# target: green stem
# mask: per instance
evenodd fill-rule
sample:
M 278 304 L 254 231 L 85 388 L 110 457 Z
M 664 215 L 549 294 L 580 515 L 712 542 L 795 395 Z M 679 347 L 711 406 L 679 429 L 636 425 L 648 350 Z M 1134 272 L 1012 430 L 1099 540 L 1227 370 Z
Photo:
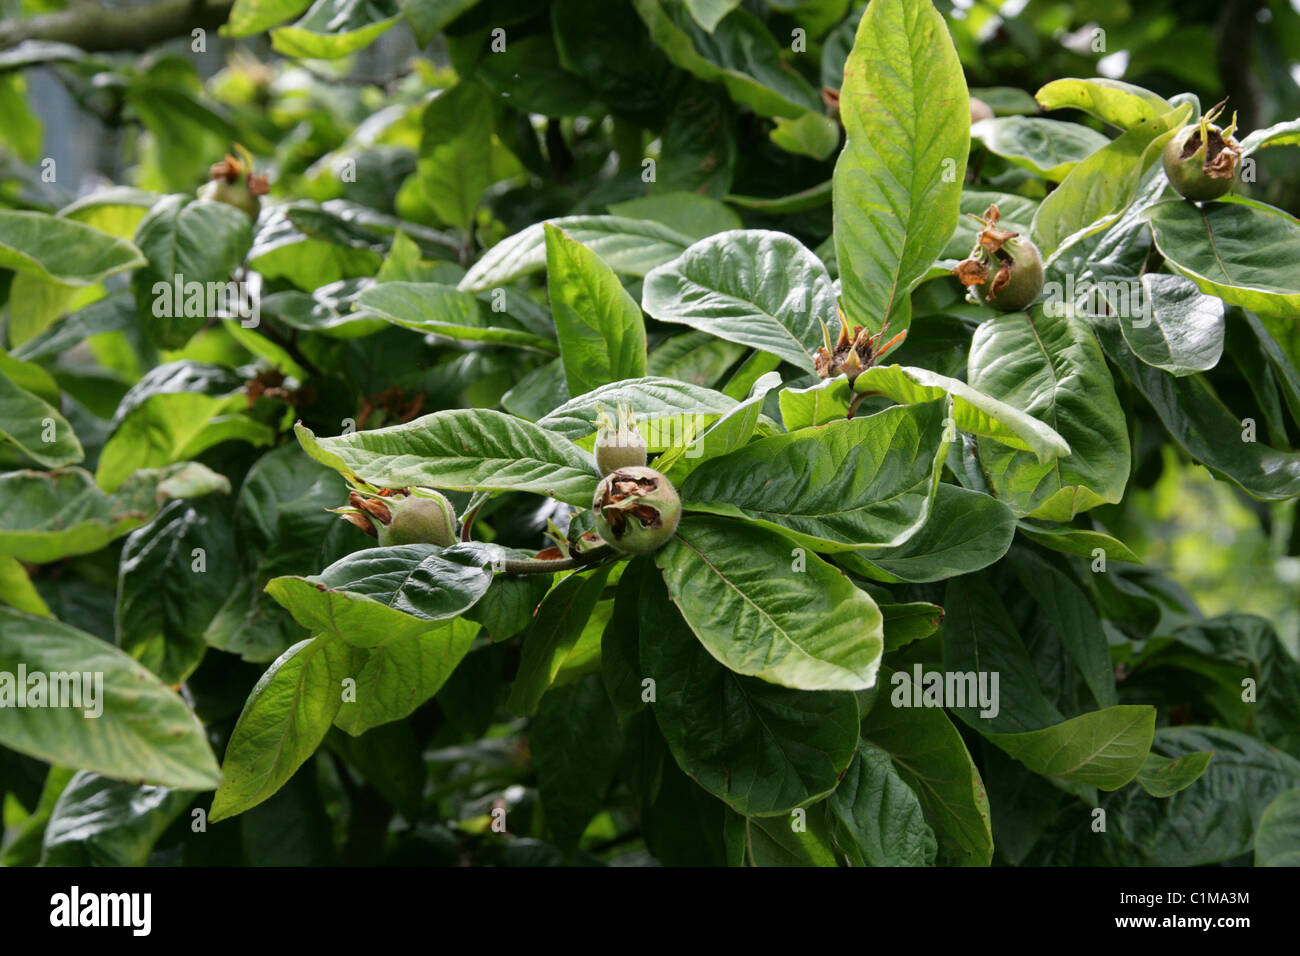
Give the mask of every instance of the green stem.
M 505 559 L 504 564 L 504 572 L 512 574 L 531 574 L 550 573 L 584 567 L 601 562 L 607 558 L 618 554 L 613 547 L 606 543 L 589 550 L 574 554 L 567 558 L 545 560 L 541 559 Z

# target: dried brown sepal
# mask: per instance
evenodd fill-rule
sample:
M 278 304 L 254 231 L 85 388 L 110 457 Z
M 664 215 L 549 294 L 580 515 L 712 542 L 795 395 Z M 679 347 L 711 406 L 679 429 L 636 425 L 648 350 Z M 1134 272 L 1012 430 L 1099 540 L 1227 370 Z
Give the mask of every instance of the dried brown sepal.
M 365 512 L 381 524 L 388 525 L 392 520 L 391 510 L 382 502 L 372 498 L 365 497 L 354 491 L 349 493 L 349 503 L 352 507 L 357 508 Z
M 825 85 L 821 91 L 821 97 L 827 109 L 829 115 L 836 120 L 840 120 L 840 91 Z
M 373 524 L 368 518 L 361 514 L 353 512 L 340 513 L 340 517 L 344 520 L 373 538 L 377 538 L 378 534 Z
M 1011 266 L 1009 262 L 1003 261 L 999 270 L 995 276 L 991 284 L 989 293 L 986 297 L 988 301 L 992 301 L 1001 290 L 1010 282 L 1011 276 Z
M 247 187 L 250 195 L 257 197 L 269 193 L 269 184 L 268 179 L 264 176 L 253 174 L 248 175 L 248 182 Z
M 988 279 L 988 266 L 981 259 L 969 258 L 960 262 L 951 271 L 965 287 L 983 285 Z
M 210 180 L 224 179 L 229 185 L 237 183 L 242 172 L 242 165 L 236 157 L 228 154 L 224 160 L 210 166 Z

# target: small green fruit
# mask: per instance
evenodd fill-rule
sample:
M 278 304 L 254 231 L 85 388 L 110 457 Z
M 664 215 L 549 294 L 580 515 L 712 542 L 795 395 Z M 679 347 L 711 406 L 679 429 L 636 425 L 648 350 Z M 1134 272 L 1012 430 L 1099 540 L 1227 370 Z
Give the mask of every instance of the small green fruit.
M 1019 311 L 1031 304 L 1041 292 L 1044 284 L 1044 271 L 1040 252 L 1034 243 L 1023 237 L 1015 237 L 1008 240 L 1002 245 L 1000 253 L 1006 253 L 1009 259 L 1002 259 L 999 254 L 995 254 L 995 262 L 1001 262 L 998 270 L 992 274 L 987 284 L 983 287 L 984 297 L 995 309 L 1004 312 Z M 1007 279 L 999 280 L 1004 273 Z
M 991 204 L 983 216 L 973 216 L 982 226 L 971 254 L 951 270 L 968 289 L 968 300 L 977 304 L 985 301 L 1001 312 L 1019 311 L 1031 304 L 1041 292 L 1044 284 L 1044 271 L 1040 252 L 1033 242 L 1017 233 L 997 228 L 1000 214 L 996 204 Z
M 625 407 L 619 406 L 617 425 L 603 409 L 598 412 L 598 432 L 594 448 L 596 463 L 603 476 L 621 468 L 646 466 L 647 460 L 647 444 L 637 429 L 632 413 Z
M 198 198 L 224 203 L 241 209 L 252 219 L 256 220 L 260 211 L 260 199 L 249 193 L 247 187 L 241 183 L 229 184 L 223 179 L 214 179 L 203 185 L 198 191 Z
M 342 515 L 350 522 L 376 536 L 380 546 L 426 543 L 448 548 L 458 541 L 456 515 L 450 502 L 436 490 L 420 488 L 418 494 L 397 494 L 381 497 L 365 497 L 353 491 L 349 496 L 350 505 L 358 511 Z M 365 524 L 369 517 L 369 530 Z
M 678 494 L 666 477 L 656 470 L 641 465 L 618 469 L 605 476 L 598 485 L 593 501 L 596 530 L 605 541 L 619 551 L 631 554 L 648 554 L 660 548 L 673 536 L 681 516 L 681 503 Z
M 1235 119 L 1225 131 L 1210 122 L 1221 109 L 1221 104 L 1196 123 L 1180 129 L 1167 144 L 1163 153 L 1163 165 L 1170 183 L 1179 194 L 1188 199 L 1201 202 L 1217 199 L 1227 193 L 1231 188 L 1236 168 L 1241 158 L 1240 144 L 1233 138 Z

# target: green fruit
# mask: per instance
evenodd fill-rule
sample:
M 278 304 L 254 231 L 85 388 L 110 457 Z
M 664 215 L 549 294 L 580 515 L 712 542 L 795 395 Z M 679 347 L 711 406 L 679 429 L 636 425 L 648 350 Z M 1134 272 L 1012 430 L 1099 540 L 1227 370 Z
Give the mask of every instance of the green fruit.
M 258 217 L 260 210 L 260 199 L 250 193 L 242 182 L 232 185 L 223 180 L 211 180 L 198 189 L 198 198 L 221 202 L 239 208 L 255 221 Z
M 678 494 L 666 477 L 656 470 L 642 466 L 632 466 L 619 469 L 605 476 L 598 485 L 593 501 L 596 530 L 604 540 L 618 551 L 631 554 L 648 554 L 660 548 L 673 536 L 681 516 L 681 504 Z
M 630 412 L 620 409 L 618 426 L 603 410 L 598 416 L 598 431 L 594 449 L 597 466 L 603 476 L 621 468 L 642 467 L 647 463 L 647 444 L 633 422 Z
M 1042 291 L 1044 280 L 1043 264 L 1039 250 L 1033 242 L 1023 237 L 1016 236 L 1005 241 L 993 258 L 989 271 L 989 279 L 982 287 L 982 298 L 999 311 L 1010 312 L 1022 310 L 1032 303 Z M 1006 279 L 1000 278 L 1005 271 Z
M 1179 194 L 1188 199 L 1201 202 L 1217 199 L 1231 190 L 1234 173 L 1241 154 L 1239 144 L 1232 138 L 1231 129 L 1226 133 L 1211 123 L 1204 121 L 1180 129 L 1167 144 L 1163 153 L 1163 165 L 1170 183 Z
M 372 517 L 380 546 L 425 543 L 448 547 L 458 541 L 455 511 L 448 500 L 438 492 L 422 488 L 419 495 L 394 496 L 372 499 L 365 509 Z

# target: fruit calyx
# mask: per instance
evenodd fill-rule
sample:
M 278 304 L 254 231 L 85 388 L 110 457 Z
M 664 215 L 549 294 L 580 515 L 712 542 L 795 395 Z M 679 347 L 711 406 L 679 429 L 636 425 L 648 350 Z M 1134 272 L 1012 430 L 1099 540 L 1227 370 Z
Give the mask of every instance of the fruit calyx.
M 607 544 L 624 553 L 645 554 L 655 551 L 672 538 L 680 519 L 681 505 L 678 494 L 666 477 L 656 470 L 641 465 L 618 469 L 605 476 L 598 485 L 593 501 L 596 529 Z
M 1227 129 L 1221 129 L 1213 123 L 1222 114 L 1226 99 L 1204 115 L 1199 121 L 1183 128 L 1167 144 L 1162 157 L 1166 173 L 1175 190 L 1186 198 L 1198 201 L 1206 201 L 1218 198 L 1228 192 L 1242 155 L 1242 147 L 1234 137 L 1237 124 L 1236 113 Z
M 969 256 L 950 271 L 968 288 L 968 300 L 979 304 L 978 288 L 984 289 L 986 301 L 1000 311 L 1007 312 L 1022 310 L 1037 298 L 1043 287 L 1043 267 L 1039 250 L 1031 241 L 1017 233 L 997 228 L 1000 213 L 995 203 L 991 204 L 982 216 L 971 216 L 982 225 L 976 243 Z M 995 264 L 997 268 L 995 273 L 990 267 Z
M 845 374 L 851 384 L 861 372 L 870 367 L 906 337 L 906 330 L 897 334 L 882 345 L 880 343 L 888 327 L 888 320 L 884 322 L 880 331 L 873 334 L 863 326 L 854 326 L 850 336 L 849 325 L 841 309 L 837 310 L 839 318 L 839 332 L 836 342 L 832 346 L 829 330 L 823 320 L 822 325 L 824 345 L 818 348 L 814 356 L 814 368 L 819 377 L 825 379 Z

